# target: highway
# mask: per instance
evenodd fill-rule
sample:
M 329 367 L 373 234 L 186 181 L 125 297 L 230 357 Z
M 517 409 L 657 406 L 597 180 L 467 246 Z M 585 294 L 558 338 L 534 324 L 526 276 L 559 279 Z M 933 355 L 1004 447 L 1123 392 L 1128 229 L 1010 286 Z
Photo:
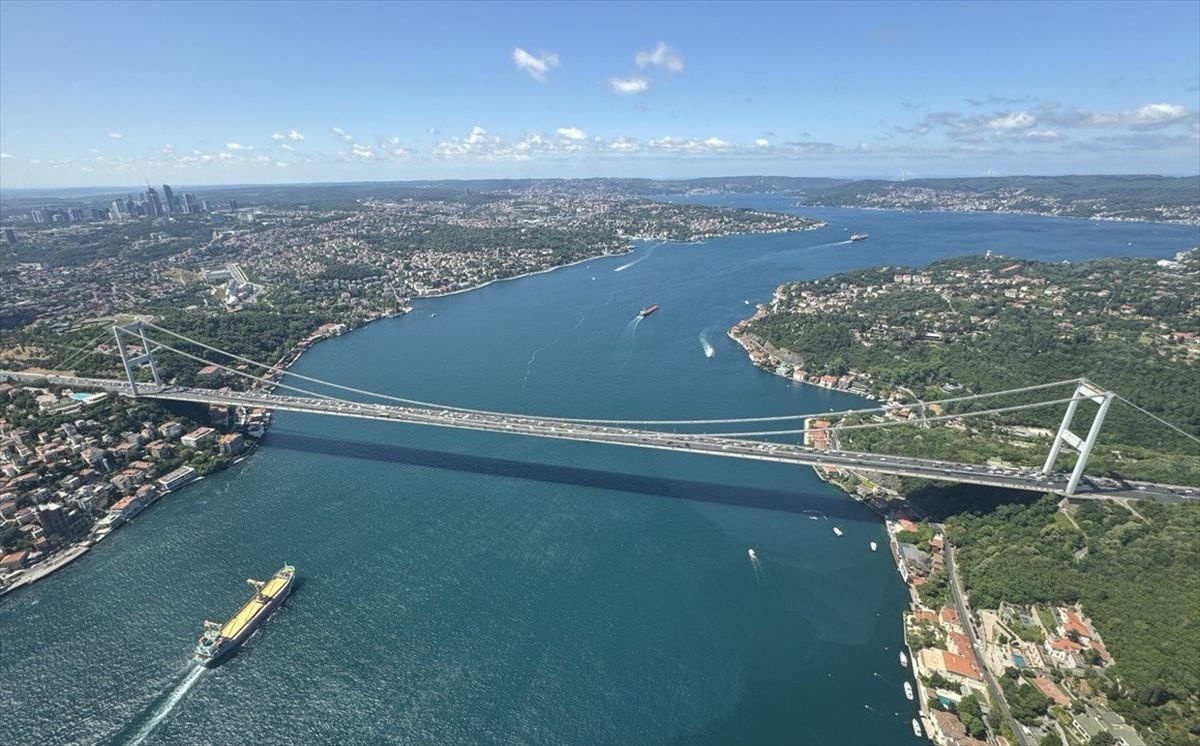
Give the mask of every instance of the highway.
M 302 397 L 260 392 L 221 391 L 177 386 L 138 383 L 137 396 L 143 398 L 309 413 L 538 437 L 591 442 L 715 456 L 815 466 L 845 467 L 888 474 L 1059 494 L 1065 494 L 1069 475 L 1058 473 L 1046 475 L 1032 468 L 1001 468 L 917 458 L 811 448 L 807 446 L 700 434 L 687 434 L 589 424 L 551 418 L 357 402 L 333 398 Z M 1126 498 L 1151 499 L 1167 502 L 1200 502 L 1200 489 L 1184 486 L 1085 479 L 1071 498 Z M 125 396 L 135 395 L 127 381 L 0 371 L 0 378 L 28 382 L 43 381 L 78 388 L 97 388 Z

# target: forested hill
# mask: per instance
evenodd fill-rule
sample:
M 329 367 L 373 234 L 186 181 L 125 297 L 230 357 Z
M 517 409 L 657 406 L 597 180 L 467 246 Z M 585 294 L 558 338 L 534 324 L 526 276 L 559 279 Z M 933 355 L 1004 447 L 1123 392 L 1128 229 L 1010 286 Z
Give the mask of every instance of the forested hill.
M 1200 223 L 1200 176 L 1174 177 L 1143 175 L 1084 175 L 1080 176 L 1030 176 L 924 179 L 901 181 L 856 181 L 808 191 L 808 203 L 825 206 L 863 207 L 884 209 L 1001 212 L 1022 212 L 1083 218 Z
M 1056 606 L 1081 603 L 1102 635 L 1116 663 L 1102 675 L 1090 671 L 1088 683 L 1126 717 L 1151 744 L 1200 744 L 1200 538 L 1200 510 L 1196 506 L 1138 503 L 1135 513 L 1114 504 L 1090 501 L 1073 508 L 1070 520 L 1057 508 L 1053 496 L 1045 496 L 1033 504 L 1009 504 L 990 511 L 962 511 L 945 520 L 949 540 L 956 547 L 973 606 L 993 609 L 1002 602 Z
M 1200 251 L 1182 252 L 1176 260 L 1108 259 L 1077 263 L 1048 263 L 995 257 L 967 257 L 936 262 L 922 269 L 874 268 L 779 287 L 772 302 L 739 330 L 748 345 L 762 344 L 811 382 L 826 374 L 887 399 L 904 390 L 926 400 L 944 398 L 960 387 L 973 394 L 1084 376 L 1098 382 L 1196 435 L 1200 435 Z M 1200 484 L 1200 458 L 1193 444 L 1122 403 L 1111 410 L 1089 472 L 1175 483 Z M 978 452 L 1002 453 L 1016 463 L 1046 452 L 997 431 L 998 443 L 986 433 L 947 435 L 943 455 L 969 458 L 974 438 L 982 438 Z M 937 430 L 924 433 L 924 443 L 910 442 L 891 429 L 885 443 L 867 443 L 869 430 L 856 434 L 863 447 L 930 449 Z M 1021 413 L 1023 425 L 1056 427 L 1059 411 L 1037 410 Z

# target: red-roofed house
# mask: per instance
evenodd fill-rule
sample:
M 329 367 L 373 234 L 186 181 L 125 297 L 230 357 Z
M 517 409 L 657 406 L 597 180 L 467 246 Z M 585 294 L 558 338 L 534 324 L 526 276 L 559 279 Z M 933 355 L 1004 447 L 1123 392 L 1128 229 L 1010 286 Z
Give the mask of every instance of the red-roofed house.
M 1080 637 L 1083 642 L 1087 642 L 1094 634 L 1093 630 L 1083 621 L 1075 611 L 1069 608 L 1060 608 L 1059 610 L 1063 619 L 1062 626 L 1064 634 L 1074 632 Z
M 961 634 L 963 631 L 963 627 L 956 611 L 949 606 L 943 606 L 939 612 L 940 624 L 946 629 L 957 632 Z
M 29 554 L 28 550 L 23 550 L 10 553 L 0 558 L 0 569 L 9 570 L 19 569 L 23 567 Z
M 1083 647 L 1070 639 L 1061 637 L 1048 637 L 1044 645 L 1051 659 L 1062 667 L 1081 667 L 1084 663 L 1081 653 Z
M 945 669 L 949 673 L 975 680 L 983 680 L 980 671 L 973 658 L 941 650 Z
M 947 630 L 947 648 L 959 655 L 974 657 L 969 640 L 964 634 L 951 630 Z

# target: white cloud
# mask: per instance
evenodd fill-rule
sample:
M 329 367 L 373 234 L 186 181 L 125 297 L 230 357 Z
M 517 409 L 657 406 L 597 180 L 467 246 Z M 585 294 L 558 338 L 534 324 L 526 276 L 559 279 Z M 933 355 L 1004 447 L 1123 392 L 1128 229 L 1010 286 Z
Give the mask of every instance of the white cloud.
M 353 156 L 366 159 L 373 158 L 375 155 L 371 146 L 369 146 L 358 144 L 352 146 L 350 153 Z
M 1166 103 L 1154 103 L 1144 105 L 1134 112 L 1134 125 L 1154 125 L 1173 122 L 1183 118 L 1187 115 L 1187 108 L 1181 105 Z
M 640 149 L 640 145 L 637 141 L 622 136 L 616 138 L 608 144 L 608 149 L 619 152 L 632 152 Z
M 587 136 L 585 132 L 578 128 L 574 127 L 564 127 L 557 129 L 557 134 L 566 139 L 576 141 L 586 139 Z
M 109 132 L 107 136 L 112 139 L 122 139 L 124 136 L 122 132 Z
M 252 151 L 254 146 L 243 145 L 236 142 L 227 142 L 225 145 L 226 150 L 231 151 Z
M 987 124 L 991 129 L 1003 131 L 1009 131 L 1021 129 L 1027 129 L 1036 125 L 1036 119 L 1033 115 L 1026 111 L 1008 112 L 1007 113 L 989 120 Z
M 10 154 L 5 152 L 0 152 L 0 159 L 10 159 L 14 157 Z
M 221 152 L 218 157 L 223 160 L 229 160 L 233 158 L 232 154 L 228 152 Z
M 285 143 L 280 143 L 280 147 L 286 150 L 290 151 L 294 151 L 295 149 L 294 147 Z
M 519 47 L 515 47 L 512 51 L 511 56 L 516 67 L 529 73 L 531 77 L 539 82 L 546 82 L 547 74 L 551 69 L 559 67 L 560 63 L 558 57 L 555 53 L 542 51 L 536 56 Z
M 1044 130 L 1035 130 L 1028 132 L 1025 136 L 1028 140 L 1038 142 L 1048 142 L 1060 139 L 1058 133 L 1050 129 Z
M 473 156 L 478 157 L 485 157 L 499 145 L 500 139 L 496 137 L 488 136 L 487 131 L 479 126 L 474 126 L 469 134 L 464 138 L 451 137 L 438 142 L 432 150 L 435 157 L 449 158 Z
M 770 141 L 765 138 L 759 138 L 754 141 L 755 146 L 762 148 L 770 147 Z
M 612 91 L 619 94 L 638 94 L 647 91 L 650 86 L 649 81 L 644 78 L 636 77 L 625 79 L 613 78 L 609 80 L 609 84 Z
M 270 135 L 271 139 L 277 142 L 281 142 L 287 139 L 285 134 L 277 132 Z
M 331 130 L 340 140 L 346 143 L 354 143 L 354 137 L 339 127 L 333 127 Z
M 715 136 L 704 139 L 696 137 L 684 138 L 666 136 L 650 140 L 647 144 L 649 149 L 664 152 L 698 154 L 719 152 L 724 153 L 730 153 L 738 150 L 731 143 Z
M 288 138 L 293 141 L 301 141 L 305 139 L 303 134 L 300 133 L 294 129 L 290 129 L 288 133 Z
M 652 52 L 640 52 L 635 53 L 635 63 L 640 68 L 644 68 L 649 65 L 666 69 L 677 73 L 683 71 L 683 62 L 674 50 L 670 49 L 665 42 L 660 41 Z
M 1054 102 L 1043 105 L 1039 118 L 1044 121 L 1066 128 L 1088 127 L 1093 128 L 1114 128 L 1129 127 L 1135 129 L 1154 129 L 1179 124 L 1184 124 L 1196 118 L 1196 112 L 1182 105 L 1170 103 L 1153 103 L 1145 104 L 1135 109 L 1116 111 L 1092 111 L 1078 108 L 1066 109 Z

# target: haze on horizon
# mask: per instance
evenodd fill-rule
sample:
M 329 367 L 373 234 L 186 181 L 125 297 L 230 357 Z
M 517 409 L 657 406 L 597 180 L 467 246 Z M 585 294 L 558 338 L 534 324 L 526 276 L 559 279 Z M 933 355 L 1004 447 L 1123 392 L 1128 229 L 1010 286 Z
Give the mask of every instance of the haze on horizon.
M 823 4 L 382 4 L 38 3 L 8 0 L 0 5 L 0 188 L 158 184 L 236 184 L 476 178 L 639 176 L 664 178 L 748 174 L 874 178 L 1081 173 L 1200 174 L 1200 2 L 1075 4 L 889 3 Z

